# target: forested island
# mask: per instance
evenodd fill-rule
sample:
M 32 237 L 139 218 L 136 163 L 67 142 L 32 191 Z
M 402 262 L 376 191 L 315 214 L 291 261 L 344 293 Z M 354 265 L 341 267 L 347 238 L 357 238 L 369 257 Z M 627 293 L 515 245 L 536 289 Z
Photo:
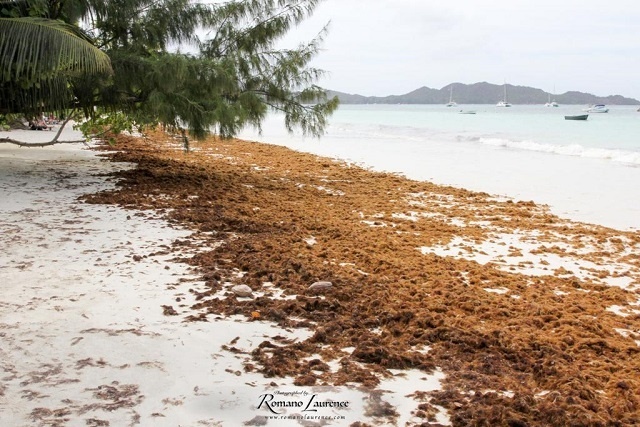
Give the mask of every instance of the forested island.
M 618 95 L 599 96 L 577 91 L 570 91 L 560 94 L 551 94 L 541 89 L 524 86 L 507 85 L 500 85 L 483 82 L 470 84 L 452 83 L 439 89 L 435 89 L 424 86 L 405 94 L 384 96 L 366 96 L 333 91 L 328 92 L 330 96 L 337 96 L 342 104 L 446 104 L 451 98 L 459 104 L 493 104 L 503 99 L 505 87 L 507 93 L 508 101 L 514 104 L 545 104 L 550 98 L 561 104 L 599 104 L 622 105 L 635 105 L 640 104 L 639 100 Z

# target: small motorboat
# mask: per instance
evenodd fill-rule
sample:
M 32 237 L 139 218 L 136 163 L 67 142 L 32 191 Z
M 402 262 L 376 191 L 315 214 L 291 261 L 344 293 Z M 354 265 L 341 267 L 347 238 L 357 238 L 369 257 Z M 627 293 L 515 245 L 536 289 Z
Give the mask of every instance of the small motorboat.
M 588 116 L 588 114 L 583 114 L 585 115 L 574 115 L 564 116 L 565 118 L 565 120 L 587 120 Z
M 587 109 L 585 111 L 592 113 L 606 113 L 610 110 L 603 104 L 598 104 L 591 106 Z
M 476 114 L 476 111 L 472 110 L 461 110 L 460 109 L 459 114 Z

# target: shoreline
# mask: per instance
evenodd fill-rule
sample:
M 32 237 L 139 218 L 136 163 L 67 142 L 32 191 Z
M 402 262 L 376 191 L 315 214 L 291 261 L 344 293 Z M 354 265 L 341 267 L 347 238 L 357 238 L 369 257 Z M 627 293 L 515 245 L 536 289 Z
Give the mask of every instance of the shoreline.
M 412 180 L 392 174 L 367 171 L 339 162 L 266 144 L 235 140 L 192 145 L 197 149 L 186 156 L 170 139 L 156 133 L 147 140 L 122 137 L 116 151 L 106 150 L 112 161 L 136 164 L 136 169 L 113 170 L 118 185 L 84 198 L 83 210 L 113 205 L 134 209 L 113 225 L 140 217 L 138 240 L 143 237 L 151 215 L 187 231 L 153 246 L 161 234 L 148 236 L 148 248 L 132 251 L 124 265 L 145 265 L 129 274 L 134 281 L 151 271 L 163 271 L 152 262 L 160 251 L 169 272 L 185 262 L 192 269 L 178 268 L 177 277 L 165 277 L 166 287 L 144 307 L 156 326 L 132 327 L 170 337 L 212 333 L 222 318 L 244 319 L 248 335 L 260 325 L 277 325 L 271 338 L 238 345 L 231 337 L 217 340 L 218 357 L 242 355 L 240 365 L 229 373 L 198 358 L 203 374 L 263 382 L 277 381 L 290 388 L 363 386 L 372 390 L 390 388 L 403 371 L 435 375 L 442 387 L 416 386 L 416 379 L 407 373 L 409 389 L 383 395 L 369 419 L 364 408 L 348 422 L 404 420 L 417 423 L 463 423 L 475 418 L 497 423 L 516 421 L 536 425 L 573 419 L 586 422 L 593 417 L 623 421 L 638 420 L 638 410 L 624 409 L 637 398 L 640 343 L 640 310 L 638 305 L 640 234 L 562 220 L 535 203 L 497 200 L 489 195 Z M 145 400 L 130 399 L 126 417 L 151 417 L 150 403 L 157 395 L 146 384 Z M 185 405 L 166 404 L 158 413 L 176 420 L 193 415 Z M 42 267 L 15 264 L 7 268 L 18 282 Z M 3 299 L 2 331 L 8 335 L 19 321 L 5 310 L 12 305 Z M 308 289 L 316 281 L 332 281 L 332 288 L 319 296 Z M 235 297 L 230 287 L 242 284 L 251 287 L 253 298 Z M 5 394 L 16 395 L 18 378 L 26 374 L 15 368 L 15 379 L 5 382 Z M 122 241 L 111 258 L 99 263 L 122 265 Z M 56 309 L 42 301 L 39 310 L 56 315 Z M 193 392 L 183 402 L 204 401 Z M 81 405 L 70 405 L 68 416 L 76 415 Z M 104 369 L 92 356 L 92 371 Z M 99 323 L 113 322 L 107 311 Z M 117 295 L 123 291 L 114 283 L 110 292 Z M 108 366 L 120 364 L 105 357 Z
M 422 109 L 386 108 L 379 106 L 371 110 L 347 109 L 337 111 L 322 140 L 287 134 L 280 116 L 274 114 L 266 118 L 262 135 L 249 129 L 240 134 L 241 139 L 272 143 L 304 152 L 335 158 L 378 171 L 401 173 L 408 178 L 465 189 L 549 205 L 552 212 L 561 217 L 627 230 L 640 229 L 640 201 L 628 195 L 635 191 L 632 183 L 640 181 L 637 151 L 627 151 L 629 164 L 611 160 L 617 157 L 627 157 L 615 148 L 604 149 L 602 145 L 593 146 L 594 140 L 610 126 L 625 126 L 625 122 L 611 123 L 621 117 L 599 117 L 586 127 L 566 129 L 563 123 L 553 129 L 550 139 L 533 137 L 533 130 L 527 135 L 507 131 L 495 133 L 481 130 L 483 126 L 500 129 L 505 111 L 499 112 L 494 108 L 482 114 L 482 119 L 469 118 L 443 108 Z M 549 108 L 538 117 L 529 110 L 519 125 L 535 119 L 538 131 L 542 123 L 552 127 L 558 125 L 558 121 L 549 117 Z M 447 126 L 456 126 L 466 130 L 456 133 L 447 131 Z M 567 140 L 562 139 L 560 128 L 566 133 Z M 570 155 L 582 151 L 585 157 Z M 511 112 L 506 118 L 516 119 Z M 585 137 L 591 142 L 578 142 Z M 590 129 L 596 136 L 587 136 Z M 389 117 L 380 117 L 385 112 Z

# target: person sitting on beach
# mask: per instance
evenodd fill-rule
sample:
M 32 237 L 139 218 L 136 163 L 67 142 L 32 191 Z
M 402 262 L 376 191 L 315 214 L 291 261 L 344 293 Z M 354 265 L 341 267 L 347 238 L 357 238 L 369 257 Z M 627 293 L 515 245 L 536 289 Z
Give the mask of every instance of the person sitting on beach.
M 41 118 L 40 120 L 33 122 L 35 121 L 29 121 L 29 128 L 32 130 L 48 130 L 53 129 L 47 125 Z
M 35 121 L 29 121 L 29 123 L 28 125 L 30 130 L 42 130 L 42 127 L 38 126 Z

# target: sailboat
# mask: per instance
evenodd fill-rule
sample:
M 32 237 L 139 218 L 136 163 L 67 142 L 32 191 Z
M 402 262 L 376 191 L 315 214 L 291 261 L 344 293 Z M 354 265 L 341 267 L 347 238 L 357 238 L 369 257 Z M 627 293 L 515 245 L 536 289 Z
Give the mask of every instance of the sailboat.
M 550 95 L 549 93 L 549 97 L 548 102 L 544 105 L 547 107 L 557 107 L 560 105 L 554 100 L 555 101 L 551 101 Z
M 446 107 L 450 107 L 457 106 L 456 102 L 453 101 L 452 91 L 453 87 L 453 85 L 451 85 L 450 88 L 450 97 L 449 101 L 446 105 Z
M 551 101 L 551 95 L 552 94 L 548 93 L 548 101 L 545 105 L 545 107 L 557 107 L 559 106 L 557 102 L 554 100 L 555 101 Z M 555 85 L 554 87 L 554 93 L 555 91 Z
M 504 99 L 496 104 L 497 107 L 510 107 L 512 106 L 508 101 L 507 103 L 507 99 L 506 82 L 504 85 Z

